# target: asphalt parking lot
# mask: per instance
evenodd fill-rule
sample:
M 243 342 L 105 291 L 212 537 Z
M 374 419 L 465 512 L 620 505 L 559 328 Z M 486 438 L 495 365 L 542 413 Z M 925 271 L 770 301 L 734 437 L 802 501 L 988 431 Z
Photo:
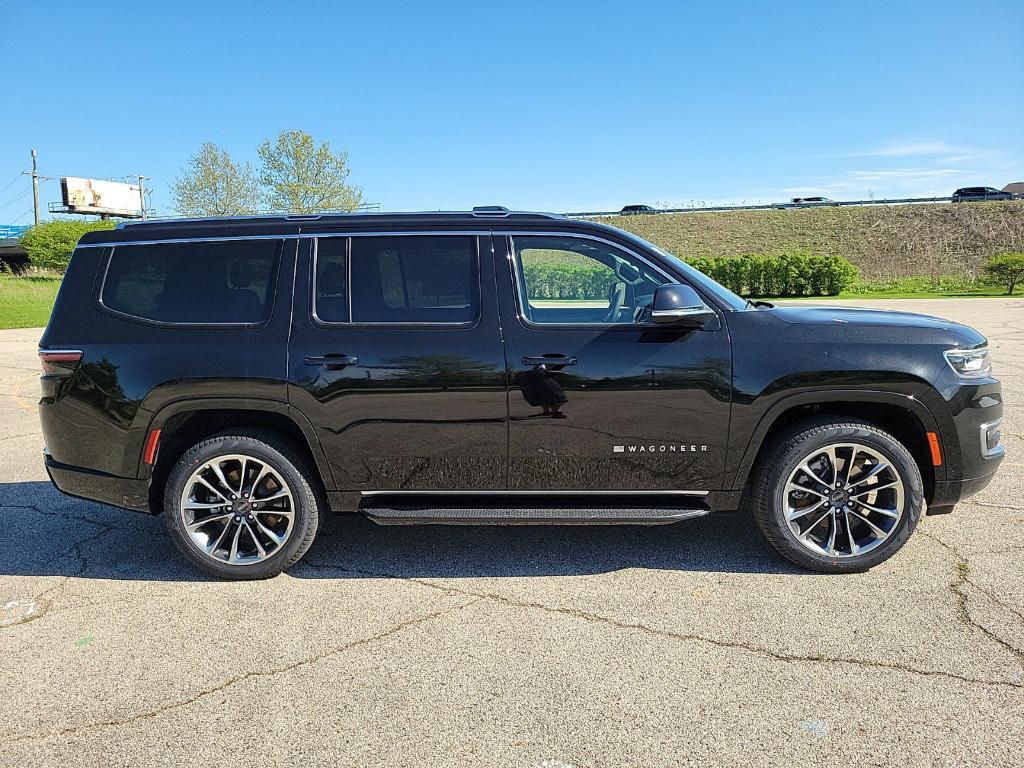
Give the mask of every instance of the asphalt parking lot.
M 0 331 L 0 765 L 540 766 L 731 766 L 1022 765 L 1024 735 L 1024 299 L 878 301 L 874 306 L 925 312 L 970 323 L 988 335 L 1008 403 L 1004 423 L 1007 457 L 995 483 L 949 515 L 925 519 L 903 552 L 867 574 L 833 577 L 800 572 L 773 555 L 743 516 L 718 516 L 665 527 L 555 528 L 378 527 L 360 519 L 337 519 L 327 526 L 305 561 L 286 575 L 260 583 L 218 583 L 185 566 L 157 519 L 62 497 L 45 480 L 36 407 L 38 330 Z

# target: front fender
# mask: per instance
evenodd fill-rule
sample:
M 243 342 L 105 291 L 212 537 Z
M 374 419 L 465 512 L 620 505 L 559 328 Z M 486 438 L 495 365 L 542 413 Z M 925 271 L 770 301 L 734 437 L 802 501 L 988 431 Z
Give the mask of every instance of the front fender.
M 937 432 L 943 449 L 944 464 L 936 469 L 936 479 L 944 479 L 946 464 L 960 462 L 960 451 L 951 419 L 944 417 L 944 409 L 937 407 L 942 398 L 922 381 L 919 391 L 905 393 L 866 389 L 847 389 L 836 387 L 824 387 L 780 397 L 760 413 L 751 413 L 748 419 L 733 417 L 729 442 L 730 448 L 725 477 L 727 489 L 738 490 L 743 488 L 765 439 L 780 416 L 794 408 L 811 405 L 840 405 L 844 403 L 877 404 L 891 406 L 906 410 L 916 417 L 925 431 Z M 753 408 L 756 401 L 746 408 Z

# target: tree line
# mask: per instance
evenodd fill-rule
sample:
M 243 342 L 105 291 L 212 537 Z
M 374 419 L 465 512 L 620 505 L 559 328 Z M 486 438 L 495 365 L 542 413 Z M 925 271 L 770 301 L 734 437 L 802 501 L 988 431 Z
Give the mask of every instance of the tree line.
M 220 216 L 249 214 L 267 211 L 301 214 L 322 211 L 354 211 L 363 203 L 362 189 L 348 182 L 350 171 L 347 150 L 334 151 L 327 141 L 317 143 L 311 135 L 302 130 L 283 130 L 272 140 L 267 138 L 257 148 L 258 165 L 234 160 L 228 151 L 211 142 L 204 143 L 196 154 L 191 157 L 171 186 L 172 205 L 177 213 L 187 216 Z

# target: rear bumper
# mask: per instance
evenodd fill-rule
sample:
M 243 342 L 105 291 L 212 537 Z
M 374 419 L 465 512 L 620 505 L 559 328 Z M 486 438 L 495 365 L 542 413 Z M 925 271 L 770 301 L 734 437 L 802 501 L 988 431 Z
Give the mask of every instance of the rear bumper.
M 131 478 L 120 477 L 88 469 L 62 464 L 52 459 L 48 454 L 44 454 L 45 466 L 51 481 L 58 490 L 67 495 L 135 511 L 150 512 L 148 481 Z

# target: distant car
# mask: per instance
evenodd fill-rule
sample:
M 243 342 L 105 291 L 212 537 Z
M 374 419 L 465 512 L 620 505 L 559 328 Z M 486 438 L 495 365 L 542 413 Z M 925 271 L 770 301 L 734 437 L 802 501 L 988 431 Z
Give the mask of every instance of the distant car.
M 825 204 L 834 202 L 832 199 L 821 196 L 812 196 L 808 197 L 797 197 L 791 199 L 791 203 L 795 205 L 816 204 Z
M 638 204 L 636 205 L 627 205 L 622 208 L 619 215 L 632 215 L 651 214 L 656 213 L 656 209 L 653 206 Z
M 952 196 L 952 202 L 963 202 L 983 200 L 1008 200 L 1013 198 L 1013 194 L 1009 192 L 1005 192 L 992 187 L 966 187 L 957 189 Z

